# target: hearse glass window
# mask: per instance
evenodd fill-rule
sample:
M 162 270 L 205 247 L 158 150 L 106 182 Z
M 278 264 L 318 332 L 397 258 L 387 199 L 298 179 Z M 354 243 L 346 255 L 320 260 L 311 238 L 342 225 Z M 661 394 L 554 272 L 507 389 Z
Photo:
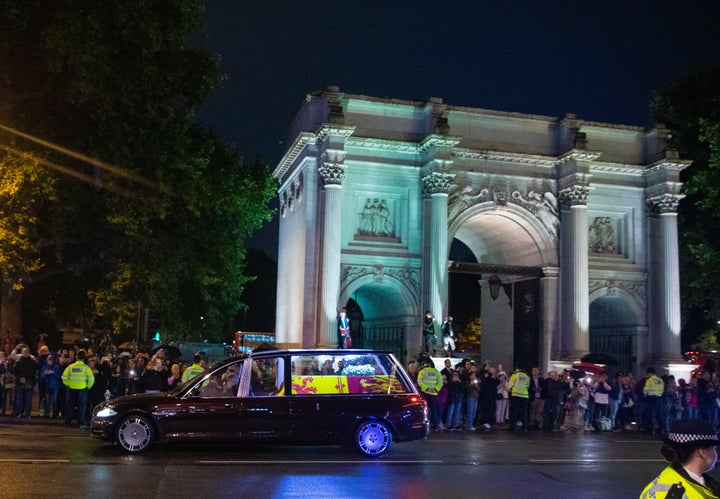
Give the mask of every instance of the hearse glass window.
M 398 371 L 394 362 L 388 355 L 373 353 L 330 355 L 320 353 L 311 355 L 292 355 L 291 360 L 292 386 L 291 391 L 293 395 L 385 394 L 407 393 L 412 391 Z
M 284 359 L 281 357 L 269 357 L 265 358 L 253 359 L 250 383 L 250 396 L 284 396 Z

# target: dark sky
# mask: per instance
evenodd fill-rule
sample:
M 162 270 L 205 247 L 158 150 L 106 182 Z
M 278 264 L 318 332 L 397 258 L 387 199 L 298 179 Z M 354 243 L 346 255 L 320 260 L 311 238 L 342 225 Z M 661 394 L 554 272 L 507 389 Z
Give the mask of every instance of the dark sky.
M 208 28 L 206 43 L 211 51 L 218 53 L 227 79 L 224 88 L 198 115 L 203 122 L 216 128 L 224 139 L 235 145 L 247 161 L 262 157 L 273 169 L 282 155 L 285 131 L 306 94 L 332 84 L 349 93 L 404 99 L 426 100 L 433 95 L 452 105 L 555 116 L 572 113 L 585 120 L 645 126 L 649 121 L 648 105 L 654 89 L 676 80 L 690 69 L 705 64 L 720 64 L 720 1 L 607 0 L 553 1 L 417 1 L 371 0 L 285 1 L 205 0 Z M 247 244 L 267 251 L 274 260 L 277 255 L 277 223 L 270 223 Z

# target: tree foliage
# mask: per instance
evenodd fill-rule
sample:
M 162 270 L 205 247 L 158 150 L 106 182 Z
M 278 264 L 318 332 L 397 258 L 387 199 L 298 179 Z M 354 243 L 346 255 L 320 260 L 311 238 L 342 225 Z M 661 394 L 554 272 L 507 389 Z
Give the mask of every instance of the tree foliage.
M 272 215 L 267 205 L 276 188 L 265 164 L 244 162 L 232 148 L 220 142 L 213 133 L 193 123 L 194 112 L 222 83 L 216 58 L 188 41 L 203 28 L 203 13 L 198 0 L 138 0 L 118 2 L 113 0 L 2 0 L 4 27 L 0 34 L 0 123 L 63 147 L 64 151 L 12 135 L 24 152 L 27 170 L 45 175 L 46 180 L 27 180 L 29 187 L 53 189 L 54 197 L 47 192 L 28 244 L 17 253 L 31 279 L 55 290 L 36 290 L 34 304 L 50 324 L 68 320 L 73 326 L 110 328 L 117 333 L 135 331 L 137 302 L 159 312 L 163 331 L 179 337 L 201 336 L 219 340 L 232 323 L 246 281 L 244 239 Z M 59 168 L 34 168 L 32 158 L 42 157 Z M 0 246 L 10 244 L 21 232 L 0 233 Z M 7 143 L 11 135 L 2 134 L 0 143 Z
M 693 160 L 693 164 L 683 172 L 684 192 L 687 197 L 680 204 L 679 211 L 681 296 L 683 305 L 684 329 L 690 343 L 701 333 L 714 326 L 720 317 L 720 240 L 718 236 L 720 232 L 720 66 L 702 68 L 690 73 L 675 83 L 659 90 L 653 102 L 653 108 L 657 121 L 664 123 L 672 130 L 671 146 L 677 149 L 682 157 Z

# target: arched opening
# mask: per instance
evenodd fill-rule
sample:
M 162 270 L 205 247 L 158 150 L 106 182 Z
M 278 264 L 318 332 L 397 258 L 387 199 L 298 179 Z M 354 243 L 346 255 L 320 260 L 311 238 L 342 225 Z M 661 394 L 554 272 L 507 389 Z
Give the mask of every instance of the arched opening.
M 590 303 L 589 312 L 589 329 L 590 351 L 595 354 L 601 354 L 608 355 L 618 363 L 611 369 L 616 372 L 625 372 L 634 371 L 636 367 L 633 353 L 633 339 L 637 333 L 638 326 L 637 315 L 631 306 L 627 297 L 616 294 L 598 297 Z
M 379 271 L 375 274 L 363 276 L 349 283 L 343 291 L 342 298 L 351 321 L 351 333 L 354 347 L 369 348 L 394 352 L 401 359 L 405 360 L 407 356 L 407 335 L 411 333 L 413 325 L 417 322 L 418 312 L 415 300 L 405 285 L 397 279 Z
M 553 240 L 534 216 L 524 209 L 513 205 L 498 207 L 493 202 L 477 206 L 460 215 L 451 225 L 450 234 L 453 238 L 450 245 L 449 259 L 453 262 L 450 267 L 448 310 L 455 317 L 462 336 L 472 337 L 476 329 L 480 329 L 480 351 L 483 358 L 510 366 L 521 363 L 525 368 L 542 365 L 547 355 L 541 348 L 543 330 L 540 322 L 541 310 L 539 279 L 544 266 L 557 267 L 557 251 Z

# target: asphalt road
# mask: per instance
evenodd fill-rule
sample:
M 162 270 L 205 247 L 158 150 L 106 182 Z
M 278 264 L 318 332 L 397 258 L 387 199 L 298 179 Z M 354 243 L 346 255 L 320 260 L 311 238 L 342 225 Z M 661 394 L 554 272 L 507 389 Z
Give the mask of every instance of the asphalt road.
M 337 446 L 296 447 L 282 446 L 171 445 L 159 447 L 139 456 L 128 456 L 113 446 L 92 438 L 88 431 L 65 427 L 58 421 L 38 419 L 22 420 L 0 417 L 0 495 L 4 498 L 51 497 L 102 497 L 165 498 L 172 497 L 333 498 L 432 498 L 449 497 L 516 498 L 636 498 L 642 489 L 665 465 L 659 450 L 660 440 L 652 435 L 613 433 L 510 433 L 505 431 L 433 433 L 427 440 L 394 444 L 389 453 L 378 459 L 364 459 L 352 448 Z

